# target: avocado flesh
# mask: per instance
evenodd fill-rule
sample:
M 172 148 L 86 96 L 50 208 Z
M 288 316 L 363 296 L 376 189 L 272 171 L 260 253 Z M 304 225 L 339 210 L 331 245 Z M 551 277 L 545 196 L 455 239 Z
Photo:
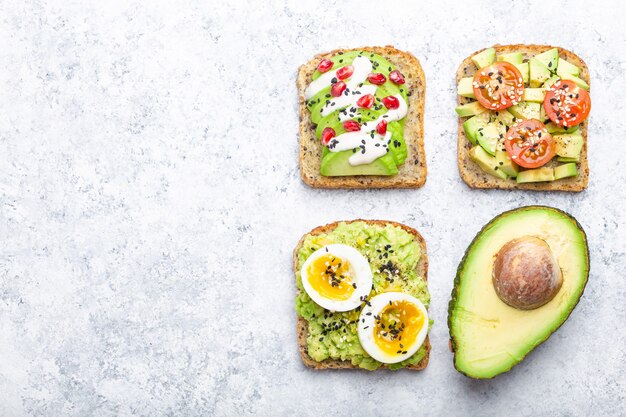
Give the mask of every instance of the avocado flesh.
M 393 175 L 399 172 L 393 157 L 390 152 L 368 164 L 352 166 L 348 160 L 353 154 L 352 150 L 337 152 L 329 152 L 323 156 L 320 169 L 321 174 L 325 176 L 343 176 L 366 175 Z
M 589 90 L 589 85 L 583 80 L 578 77 L 575 76 L 570 74 L 562 74 L 560 78 L 564 80 L 568 80 L 572 81 L 580 87 L 586 90 Z
M 574 177 L 578 175 L 578 172 L 576 163 L 568 163 L 555 167 L 554 169 L 555 180 L 570 177 Z
M 493 48 L 488 48 L 477 54 L 471 57 L 472 62 L 479 68 L 482 68 L 492 64 L 495 62 L 495 48 L 491 47 Z
M 457 88 L 457 94 L 463 97 L 475 99 L 475 95 L 473 89 L 473 77 L 465 77 L 460 79 Z
M 388 132 L 391 132 L 391 141 L 389 145 L 390 152 L 397 166 L 402 165 L 405 161 L 408 155 L 408 148 L 405 140 L 402 134 L 403 128 L 403 123 L 399 122 L 393 122 L 388 124 L 387 129 Z
M 526 88 L 523 93 L 522 100 L 528 102 L 532 102 L 543 103 L 545 98 L 546 92 L 545 88 Z
M 543 107 L 540 103 L 523 101 L 507 109 L 514 116 L 519 119 L 540 119 L 541 108 Z
M 540 62 L 551 72 L 556 72 L 558 66 L 560 62 L 558 52 L 558 48 L 553 48 L 542 53 L 535 55 L 534 59 Z
M 540 167 L 542 168 L 529 169 L 519 172 L 517 176 L 517 183 L 549 182 L 555 180 L 554 169 L 549 167 Z
M 580 68 L 572 64 L 564 59 L 560 58 L 558 62 L 557 73 L 557 75 L 570 74 L 574 76 L 579 76 L 580 72 Z
M 539 87 L 547 81 L 552 75 L 550 71 L 542 62 L 535 58 L 529 58 L 529 82 L 531 88 L 535 88 Z
M 555 154 L 561 157 L 572 158 L 578 158 L 582 150 L 584 143 L 584 139 L 581 132 L 578 130 L 572 133 L 552 134 L 552 137 L 555 143 Z
M 494 219 L 479 232 L 467 250 L 458 268 L 449 308 L 448 322 L 456 369 L 467 376 L 480 379 L 491 378 L 509 370 L 560 327 L 576 305 L 585 287 L 589 269 L 589 261 L 586 236 L 574 218 L 559 210 L 550 207 L 530 206 L 503 213 Z M 511 240 L 524 236 L 535 236 L 547 242 L 556 257 L 563 274 L 563 284 L 556 296 L 545 305 L 533 310 L 519 310 L 507 305 L 497 296 L 492 283 L 493 259 L 502 246 Z
M 523 80 L 524 84 L 528 84 L 529 82 L 529 64 L 530 63 L 526 62 L 525 63 L 517 64 L 516 66 L 522 75 Z
M 488 153 L 480 146 L 474 146 L 469 152 L 470 159 L 476 163 L 483 171 L 493 176 L 503 179 L 508 179 L 507 175 L 500 169 L 496 162 L 496 158 Z
M 502 54 L 497 56 L 497 61 L 503 61 L 511 63 L 515 65 L 518 65 L 523 63 L 523 58 L 524 60 L 523 54 L 519 52 L 516 52 L 512 53 L 508 53 Z
M 498 149 L 496 152 L 496 163 L 500 170 L 510 177 L 515 178 L 517 177 L 519 170 L 519 166 L 514 162 L 510 158 L 505 150 Z
M 481 147 L 491 155 L 495 156 L 496 149 L 498 142 L 503 136 L 496 123 L 489 123 L 483 128 L 479 129 L 476 137 L 478 142 Z
M 456 112 L 459 117 L 466 117 L 475 115 L 486 112 L 488 109 L 484 108 L 478 101 L 474 101 L 469 103 L 457 106 L 455 109 Z

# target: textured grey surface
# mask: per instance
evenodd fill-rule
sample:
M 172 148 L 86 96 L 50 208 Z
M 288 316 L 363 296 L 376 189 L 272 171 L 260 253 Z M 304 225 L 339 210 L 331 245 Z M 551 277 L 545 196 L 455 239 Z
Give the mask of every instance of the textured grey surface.
M 445 415 L 520 416 L 624 415 L 626 384 L 626 323 L 625 142 L 625 13 L 621 2 L 569 2 L 565 9 L 543 2 L 517 2 L 512 8 L 490 1 L 462 5 L 440 0 L 428 6 L 400 4 L 385 8 L 383 2 L 281 1 L 217 4 L 210 2 L 100 2 L 12 0 L 0 2 L 0 286 L 0 416 L 217 415 Z M 390 219 L 418 228 L 427 240 L 431 264 L 430 275 L 433 355 L 425 372 L 313 372 L 304 368 L 297 353 L 291 251 L 301 235 L 318 224 L 356 217 Z M 468 190 L 457 173 L 454 73 L 459 62 L 472 51 L 496 43 L 550 43 L 572 49 L 586 60 L 591 72 L 593 105 L 589 138 L 591 176 L 589 189 L 580 195 Z M 479 227 L 502 210 L 533 203 L 549 204 L 573 213 L 587 230 L 591 248 L 591 277 L 581 302 L 565 325 L 512 372 L 491 381 L 471 381 L 455 372 L 447 345 L 447 304 L 457 263 Z M 414 53 L 421 61 L 428 79 L 425 126 L 429 176 L 421 190 L 323 191 L 307 188 L 298 178 L 296 68 L 318 52 L 337 47 L 391 44 Z

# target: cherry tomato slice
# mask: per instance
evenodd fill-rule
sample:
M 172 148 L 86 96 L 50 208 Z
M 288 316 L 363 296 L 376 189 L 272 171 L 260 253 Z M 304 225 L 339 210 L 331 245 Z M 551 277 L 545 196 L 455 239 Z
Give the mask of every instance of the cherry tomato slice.
M 558 125 L 565 127 L 569 127 L 574 126 L 580 123 L 588 117 L 591 106 L 591 102 L 589 94 L 586 90 L 581 88 L 570 80 L 557 80 L 548 90 L 545 97 L 543 105 L 547 115 L 551 121 Z
M 475 96 L 478 101 L 482 106 L 491 110 L 502 110 L 512 106 L 520 102 L 524 91 L 524 85 L 521 72 L 511 63 L 504 61 L 500 61 L 481 69 L 475 74 L 472 85 Z
M 525 168 L 536 168 L 544 165 L 554 157 L 555 153 L 555 145 L 553 139 L 542 122 L 536 119 L 527 119 L 519 122 L 510 127 L 508 131 L 504 142 L 507 153 L 512 161 Z

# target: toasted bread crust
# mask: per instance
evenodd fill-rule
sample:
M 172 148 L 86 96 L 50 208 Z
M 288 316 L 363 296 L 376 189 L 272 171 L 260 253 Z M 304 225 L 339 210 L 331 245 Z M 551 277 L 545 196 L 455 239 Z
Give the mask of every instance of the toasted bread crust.
M 301 178 L 308 185 L 315 188 L 415 188 L 423 186 L 426 180 L 427 171 L 424 145 L 423 122 L 424 118 L 425 76 L 419 61 L 410 53 L 398 50 L 391 46 L 383 47 L 368 47 L 348 49 L 339 49 L 319 54 L 299 68 L 296 84 L 298 89 L 300 122 L 299 126 L 300 136 L 299 164 Z M 318 63 L 321 59 L 330 57 L 341 51 L 346 52 L 360 50 L 378 54 L 386 58 L 404 74 L 406 79 L 406 87 L 410 93 L 408 113 L 406 117 L 404 130 L 408 151 L 408 155 L 404 164 L 398 167 L 398 174 L 390 176 L 362 176 L 328 177 L 321 175 L 320 170 L 323 146 L 315 135 L 315 130 L 304 96 L 304 90 L 309 83 Z
M 293 262 L 294 273 L 298 272 L 298 253 L 304 242 L 307 235 L 318 235 L 331 232 L 341 223 L 364 222 L 371 225 L 378 225 L 382 226 L 391 225 L 399 227 L 413 235 L 419 244 L 422 252 L 417 267 L 418 275 L 423 277 L 424 281 L 427 281 L 428 264 L 428 260 L 425 241 L 418 231 L 403 224 L 391 221 L 358 219 L 350 221 L 340 221 L 317 227 L 304 235 L 302 237 L 295 248 L 293 254 Z M 300 354 L 305 365 L 318 370 L 323 369 L 361 369 L 350 362 L 332 359 L 327 359 L 320 362 L 316 361 L 309 356 L 307 350 L 308 322 L 298 315 L 297 326 L 298 342 Z M 402 368 L 412 370 L 423 370 L 428 364 L 431 347 L 428 335 L 424 342 L 426 353 L 424 357 L 419 363 Z M 389 366 L 383 365 L 378 369 L 385 369 Z
M 589 173 L 587 154 L 587 141 L 588 119 L 580 124 L 580 130 L 584 138 L 584 142 L 580 157 L 580 161 L 578 165 L 579 175 L 575 177 L 567 178 L 552 182 L 532 183 L 525 183 L 519 184 L 513 179 L 504 180 L 493 176 L 485 172 L 469 158 L 469 150 L 472 146 L 463 129 L 463 122 L 468 118 L 458 118 L 458 162 L 459 172 L 464 182 L 471 188 L 486 189 L 521 189 L 526 190 L 580 192 L 587 188 Z M 516 52 L 521 52 L 527 56 L 530 54 L 535 55 L 555 47 L 544 45 L 530 45 L 518 44 L 516 45 L 494 45 L 497 54 Z M 590 84 L 588 67 L 583 60 L 571 51 L 558 47 L 559 56 L 581 68 L 580 78 Z M 470 58 L 483 50 L 472 53 L 463 61 L 457 71 L 456 78 L 457 83 L 464 77 L 474 76 L 476 68 Z M 464 104 L 472 100 L 471 99 L 458 96 L 458 104 Z

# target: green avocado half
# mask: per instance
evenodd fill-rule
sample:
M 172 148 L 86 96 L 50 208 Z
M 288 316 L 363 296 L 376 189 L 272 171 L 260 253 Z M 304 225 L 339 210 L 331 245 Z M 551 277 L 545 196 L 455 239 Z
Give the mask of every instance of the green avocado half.
M 449 305 L 448 322 L 450 337 L 450 347 L 454 354 L 454 365 L 457 370 L 468 377 L 480 379 L 492 378 L 511 369 L 536 347 L 543 342 L 563 324 L 578 302 L 584 290 L 589 275 L 589 256 L 586 235 L 579 223 L 570 215 L 555 208 L 543 206 L 527 206 L 502 213 L 489 222 L 476 236 L 468 248 L 458 268 Z M 509 241 L 527 236 L 536 237 L 546 242 L 555 258 L 562 273 L 562 285 L 554 297 L 543 306 L 530 310 L 522 310 L 510 306 L 499 298 L 492 281 L 494 262 L 499 250 Z

